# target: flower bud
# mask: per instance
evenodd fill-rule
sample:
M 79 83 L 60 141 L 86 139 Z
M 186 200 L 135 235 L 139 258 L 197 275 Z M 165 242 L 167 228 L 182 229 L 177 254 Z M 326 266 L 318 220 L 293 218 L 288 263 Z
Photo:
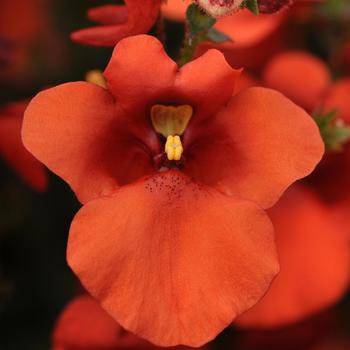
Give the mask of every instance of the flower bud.
M 244 0 L 195 0 L 196 3 L 206 12 L 210 15 L 215 18 L 221 17 L 236 11 L 240 9 L 240 6 Z
M 260 14 L 261 13 L 274 13 L 278 11 L 282 8 L 286 6 L 290 6 L 295 1 L 293 0 L 258 0 L 258 5 Z

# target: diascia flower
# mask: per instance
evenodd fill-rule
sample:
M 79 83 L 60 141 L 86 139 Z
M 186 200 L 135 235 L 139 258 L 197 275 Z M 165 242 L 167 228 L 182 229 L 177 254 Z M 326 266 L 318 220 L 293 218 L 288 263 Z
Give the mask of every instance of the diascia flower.
M 198 346 L 212 339 L 241 313 L 256 303 L 266 291 L 278 268 L 271 223 L 262 208 L 272 206 L 291 183 L 311 172 L 322 156 L 324 147 L 317 127 L 307 113 L 276 91 L 263 88 L 251 88 L 233 96 L 234 86 L 239 73 L 228 65 L 220 51 L 212 50 L 180 69 L 166 54 L 160 42 L 153 37 L 142 35 L 122 40 L 116 47 L 105 73 L 108 89 L 84 82 L 68 83 L 40 93 L 31 103 L 26 112 L 23 130 L 24 143 L 35 156 L 68 182 L 84 206 L 76 216 L 71 226 L 67 255 L 69 264 L 87 289 L 123 327 L 158 345 L 167 346 L 180 344 Z
M 19 176 L 26 183 L 34 189 L 38 191 L 43 191 L 47 188 L 48 180 L 47 173 L 43 165 L 36 160 L 27 150 L 23 145 L 21 137 L 21 132 L 23 115 L 28 102 L 16 102 L 0 107 L 0 156 Z
M 94 8 L 89 9 L 87 13 L 88 18 L 100 25 L 89 28 L 76 31 L 70 36 L 73 40 L 83 44 L 102 46 L 114 46 L 117 42 L 126 37 L 139 34 L 147 33 L 152 27 L 156 21 L 159 14 L 160 7 L 163 0 L 125 0 L 125 5 L 104 5 Z

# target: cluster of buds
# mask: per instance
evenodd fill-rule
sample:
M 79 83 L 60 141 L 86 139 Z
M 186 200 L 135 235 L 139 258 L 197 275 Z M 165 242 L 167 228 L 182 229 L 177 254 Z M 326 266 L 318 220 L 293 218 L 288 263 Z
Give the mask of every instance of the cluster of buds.
M 195 0 L 196 3 L 206 12 L 210 15 L 215 18 L 221 17 L 237 11 L 241 8 L 241 6 L 244 1 L 245 0 Z
M 213 17 L 218 18 L 232 13 L 237 11 L 242 8 L 249 7 L 249 0 L 194 0 L 203 10 Z M 284 7 L 289 6 L 295 1 L 293 0 L 251 0 L 256 1 L 256 5 L 260 13 L 273 13 L 277 12 Z
M 293 4 L 294 0 L 258 0 L 258 4 L 259 12 L 262 13 L 273 13 L 277 12 L 283 8 L 284 7 L 289 6 Z

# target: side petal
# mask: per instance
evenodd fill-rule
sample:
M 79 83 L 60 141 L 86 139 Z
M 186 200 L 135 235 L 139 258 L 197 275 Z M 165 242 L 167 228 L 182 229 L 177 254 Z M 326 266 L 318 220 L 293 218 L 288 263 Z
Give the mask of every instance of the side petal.
M 22 142 L 21 133 L 23 113 L 19 115 L 6 114 L 10 111 L 0 111 L 0 157 L 4 159 L 5 161 L 23 180 L 26 183 L 35 190 L 40 191 L 40 192 L 46 190 L 48 183 L 48 175 L 46 170 L 43 165 L 39 162 L 27 151 Z
M 280 273 L 273 282 L 271 287 L 261 301 L 237 320 L 240 327 L 268 328 L 279 327 L 300 321 L 316 313 L 321 311 L 335 303 L 344 295 L 347 289 L 350 275 L 350 251 L 348 243 L 347 230 L 343 230 L 332 216 L 329 209 L 321 203 L 319 199 L 306 189 L 295 187 L 273 208 L 270 213 L 276 232 L 277 249 L 281 267 Z
M 148 155 L 132 131 L 132 126 L 121 124 L 120 119 L 126 119 L 120 117 L 121 111 L 117 110 L 113 98 L 108 91 L 96 85 L 83 82 L 65 84 L 42 92 L 33 99 L 25 113 L 22 133 L 25 147 L 54 172 L 69 183 L 81 202 L 85 202 L 91 199 L 113 191 L 117 186 L 149 173 L 152 168 Z M 144 133 L 144 129 L 140 125 L 140 132 Z M 126 150 L 130 156 L 124 157 Z
M 139 181 L 131 185 L 122 187 L 112 196 L 91 201 L 80 210 L 71 226 L 67 255 L 69 264 L 85 286 L 101 303 L 103 307 L 125 328 L 158 345 L 169 346 L 181 344 L 199 346 L 209 341 L 233 321 L 236 316 L 256 303 L 265 292 L 278 269 L 271 224 L 265 213 L 251 202 L 223 195 L 211 188 L 195 183 L 178 171 L 168 171 Z
M 148 32 L 156 21 L 158 16 L 162 0 L 124 0 L 127 8 L 127 20 L 114 25 L 106 25 L 93 27 L 76 31 L 71 36 L 73 40 L 83 44 L 102 46 L 114 46 L 122 39 L 126 37 L 146 33 Z M 98 21 L 108 22 L 106 21 L 107 15 L 105 11 L 101 19 L 101 9 L 97 16 Z M 116 15 L 117 20 L 121 19 L 119 16 L 121 10 L 119 9 Z M 108 19 L 113 18 L 113 14 L 111 13 Z M 91 16 L 96 18 L 96 12 Z M 111 7 L 107 12 L 112 9 Z
M 200 181 L 218 188 L 228 195 L 238 195 L 243 198 L 250 199 L 265 208 L 272 206 L 278 199 L 287 187 L 297 180 L 309 174 L 320 160 L 324 151 L 324 145 L 316 125 L 310 116 L 303 110 L 278 92 L 264 88 L 255 87 L 247 89 L 234 96 L 228 106 L 215 117 L 195 130 L 191 130 L 193 137 L 184 144 L 186 163 L 184 171 Z
M 325 63 L 318 58 L 306 52 L 298 51 L 285 52 L 275 56 L 267 65 L 263 73 L 263 82 L 265 86 L 280 91 L 293 101 L 309 111 L 312 111 L 319 107 L 330 84 L 330 73 Z

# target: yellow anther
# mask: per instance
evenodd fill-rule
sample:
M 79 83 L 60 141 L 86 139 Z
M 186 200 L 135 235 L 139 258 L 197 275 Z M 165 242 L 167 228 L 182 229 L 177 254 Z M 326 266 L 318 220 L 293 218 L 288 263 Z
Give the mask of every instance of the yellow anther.
M 172 106 L 160 105 L 154 105 L 151 109 L 151 120 L 155 131 L 167 138 L 168 136 L 173 135 L 179 135 L 181 136 L 184 132 L 191 118 L 193 113 L 193 108 L 189 105 Z
M 97 85 L 102 87 L 105 88 L 107 87 L 106 80 L 103 75 L 103 74 L 100 70 L 96 69 L 97 70 L 91 70 L 86 73 L 85 78 L 86 81 Z
M 183 148 L 180 137 L 178 135 L 172 136 L 174 135 L 169 135 L 166 142 L 165 147 L 165 152 L 167 155 L 168 160 L 176 160 L 176 161 L 180 160 L 183 152 Z

